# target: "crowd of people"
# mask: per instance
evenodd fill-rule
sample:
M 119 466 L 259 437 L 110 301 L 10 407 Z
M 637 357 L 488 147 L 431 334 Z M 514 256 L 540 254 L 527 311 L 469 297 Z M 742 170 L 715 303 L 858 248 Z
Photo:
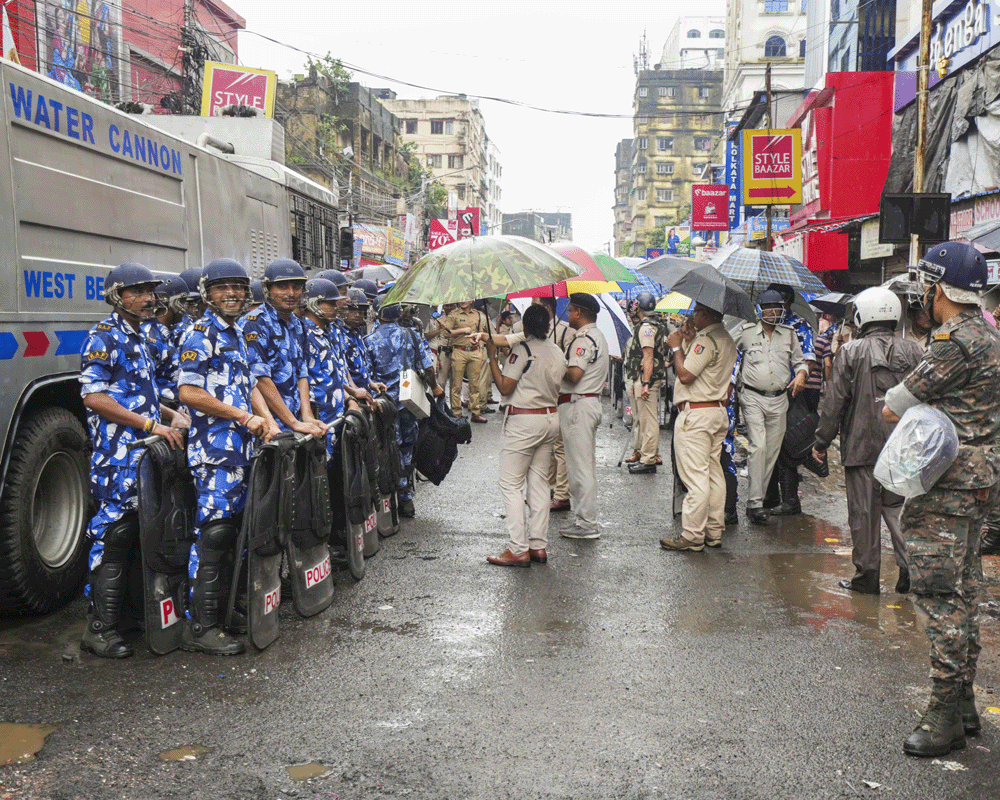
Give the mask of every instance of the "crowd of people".
M 400 305 L 383 305 L 374 319 L 375 285 L 329 270 L 308 280 L 297 262 L 277 258 L 254 287 L 240 263 L 218 258 L 199 270 L 160 278 L 138 263 L 112 269 L 105 286 L 112 314 L 91 331 L 83 347 L 80 382 L 93 438 L 92 487 L 98 510 L 90 524 L 89 621 L 81 646 L 100 657 L 121 658 L 133 651 L 121 634 L 127 565 L 138 536 L 135 462 L 128 446 L 151 434 L 185 450 L 198 500 L 189 565 L 190 591 L 181 648 L 212 654 L 241 653 L 244 644 L 222 618 L 223 593 L 231 584 L 239 516 L 245 506 L 252 445 L 287 430 L 327 441 L 331 464 L 335 459 L 335 428 L 347 409 L 379 411 L 374 397 L 384 393 L 397 403 L 396 434 L 400 465 L 397 494 L 401 516 L 414 516 L 412 467 L 418 420 L 400 398 L 400 372 L 413 368 L 437 397 L 446 394 L 453 416 L 462 416 L 464 391 L 471 421 L 485 424 L 498 395 L 504 430 L 499 475 L 509 541 L 490 565 L 524 567 L 547 562 L 549 513 L 571 512 L 558 534 L 571 539 L 598 539 L 596 433 L 602 418 L 601 396 L 609 377 L 609 348 L 596 322 L 602 306 L 590 294 L 572 293 L 562 321 L 553 298 L 536 298 L 517 320 L 507 311 L 492 319 L 471 300 L 441 307 L 418 333 Z M 772 517 L 801 514 L 798 468 L 802 465 L 826 475 L 828 449 L 839 435 L 856 574 L 839 585 L 860 594 L 880 594 L 881 520 L 886 522 L 899 571 L 894 590 L 912 593 L 931 644 L 933 695 L 927 712 L 903 748 L 914 755 L 944 755 L 980 729 L 973 689 L 979 645 L 976 612 L 982 554 L 1000 550 L 1000 450 L 994 450 L 1000 430 L 1000 339 L 980 308 L 986 262 L 967 244 L 947 243 L 932 248 L 918 266 L 920 294 L 906 299 L 906 330 L 898 332 L 905 311 L 898 293 L 878 286 L 859 292 L 841 315 L 829 313 L 816 331 L 791 309 L 795 292 L 777 283 L 758 294 L 758 318 L 727 330 L 721 310 L 699 301 L 678 325 L 655 314 L 656 297 L 642 292 L 628 308 L 635 328 L 623 351 L 623 369 L 634 412 L 631 475 L 655 473 L 659 465 L 659 398 L 672 410 L 671 462 L 682 498 L 680 530 L 659 542 L 667 552 L 697 552 L 722 545 L 726 527 L 736 523 L 735 430 L 745 431 L 747 446 L 746 518 L 751 525 L 767 526 Z M 896 421 L 918 403 L 942 409 L 954 425 L 960 445 L 958 459 L 930 491 L 907 502 L 875 480 L 875 463 Z

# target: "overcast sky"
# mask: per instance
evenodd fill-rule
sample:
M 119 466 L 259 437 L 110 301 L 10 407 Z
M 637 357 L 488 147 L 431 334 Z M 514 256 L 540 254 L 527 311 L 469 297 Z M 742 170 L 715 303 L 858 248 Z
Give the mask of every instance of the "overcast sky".
M 618 140 L 631 136 L 631 101 L 634 88 L 633 58 L 645 29 L 652 63 L 657 62 L 667 34 L 680 12 L 692 13 L 692 4 L 669 0 L 618 0 L 596 10 L 579 10 L 590 4 L 549 0 L 495 4 L 443 2 L 432 0 L 363 0 L 354 4 L 321 0 L 228 0 L 232 8 L 246 19 L 248 30 L 240 35 L 240 60 L 247 66 L 276 70 L 281 78 L 303 70 L 307 55 L 284 45 L 319 55 L 330 53 L 355 69 L 355 79 L 370 87 L 390 86 L 403 98 L 431 97 L 448 92 L 497 97 L 544 108 L 624 115 L 622 119 L 602 119 L 532 110 L 490 100 L 480 101 L 487 132 L 499 149 L 503 168 L 501 209 L 506 213 L 528 209 L 572 212 L 575 242 L 589 249 L 605 249 L 612 235 L 614 150 Z M 701 13 L 725 13 L 722 0 L 706 0 L 697 6 Z M 432 88 L 417 89 L 360 72 L 361 70 Z M 272 43 L 255 34 L 259 32 L 283 44 Z

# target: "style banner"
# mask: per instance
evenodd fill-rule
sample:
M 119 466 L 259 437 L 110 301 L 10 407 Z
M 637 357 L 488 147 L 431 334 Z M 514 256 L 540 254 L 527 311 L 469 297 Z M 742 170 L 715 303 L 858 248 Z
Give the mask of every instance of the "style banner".
M 801 135 L 801 129 L 743 130 L 743 188 L 745 205 L 788 205 L 802 202 Z
M 206 62 L 203 83 L 203 91 L 201 116 L 219 116 L 228 106 L 245 106 L 259 110 L 267 119 L 273 116 L 277 77 L 275 72 L 214 62 Z

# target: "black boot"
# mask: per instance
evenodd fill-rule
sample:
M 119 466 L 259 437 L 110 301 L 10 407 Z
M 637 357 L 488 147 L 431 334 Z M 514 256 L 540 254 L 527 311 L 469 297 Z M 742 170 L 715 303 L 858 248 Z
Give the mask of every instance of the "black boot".
M 903 747 L 905 754 L 924 757 L 941 756 L 966 746 L 962 715 L 959 705 L 962 690 L 961 685 L 947 684 L 935 680 L 935 687 L 927 709 L 920 723 L 905 741 Z
M 181 649 L 218 655 L 236 655 L 244 652 L 245 648 L 243 642 L 226 632 L 222 625 L 225 604 L 228 600 L 231 572 L 234 556 L 231 549 L 237 533 L 235 525 L 227 519 L 206 524 L 201 533 L 200 560 L 192 588 L 191 617 L 182 634 Z
M 122 638 L 118 630 L 120 624 L 124 599 L 126 575 L 124 563 L 103 561 L 91 574 L 91 607 L 87 627 L 81 642 L 81 649 L 103 658 L 123 658 L 133 655 L 134 651 L 131 645 Z
M 962 723 L 966 736 L 975 736 L 979 734 L 981 730 L 981 721 L 976 708 L 974 688 L 972 682 L 963 682 L 961 690 L 961 695 L 959 699 L 959 707 L 961 715 Z
M 988 527 L 984 529 L 981 547 L 981 555 L 996 555 L 1000 554 L 1000 528 Z
M 785 463 L 782 457 L 775 468 L 778 474 L 782 502 L 770 511 L 772 516 L 795 515 L 802 513 L 798 492 L 799 478 L 797 471 L 797 465 Z
M 900 569 L 895 589 L 896 593 L 907 594 L 910 590 L 910 580 L 908 570 Z

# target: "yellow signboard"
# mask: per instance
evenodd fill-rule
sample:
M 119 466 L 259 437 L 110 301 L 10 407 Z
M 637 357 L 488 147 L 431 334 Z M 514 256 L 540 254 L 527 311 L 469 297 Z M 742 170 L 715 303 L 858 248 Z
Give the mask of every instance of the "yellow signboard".
M 203 83 L 203 91 L 201 116 L 219 116 L 225 108 L 242 106 L 253 108 L 259 111 L 261 115 L 269 118 L 273 116 L 277 77 L 276 72 L 214 62 L 206 62 Z
M 743 130 L 743 201 L 745 205 L 787 205 L 802 202 L 801 147 L 801 131 L 797 129 L 768 129 L 764 130 Z

